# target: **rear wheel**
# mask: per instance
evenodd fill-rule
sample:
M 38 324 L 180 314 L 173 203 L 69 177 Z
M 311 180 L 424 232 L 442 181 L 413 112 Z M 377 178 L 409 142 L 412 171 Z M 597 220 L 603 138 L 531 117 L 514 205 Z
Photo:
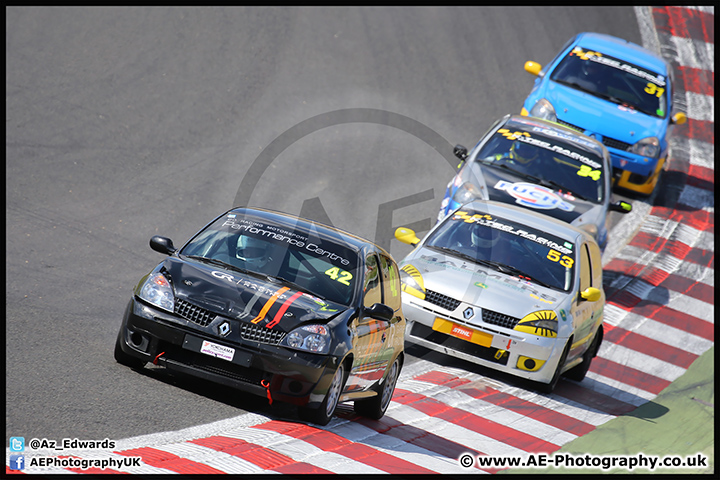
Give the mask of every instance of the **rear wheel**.
M 383 417 L 388 407 L 394 392 L 395 387 L 399 374 L 401 366 L 400 357 L 397 357 L 390 368 L 384 381 L 378 390 L 377 395 L 368 399 L 358 400 L 354 401 L 354 409 L 357 414 L 374 419 L 379 419 Z
M 329 423 L 338 404 L 341 393 L 344 385 L 345 375 L 345 369 L 343 364 L 340 364 L 334 374 L 328 391 L 324 399 L 319 408 L 301 407 L 298 412 L 301 419 L 324 426 Z
M 114 352 L 114 357 L 117 362 L 121 364 L 130 368 L 137 369 L 143 368 L 146 362 L 129 355 L 123 351 L 121 346 L 121 342 L 123 342 L 123 326 L 118 334 L 115 345 Z

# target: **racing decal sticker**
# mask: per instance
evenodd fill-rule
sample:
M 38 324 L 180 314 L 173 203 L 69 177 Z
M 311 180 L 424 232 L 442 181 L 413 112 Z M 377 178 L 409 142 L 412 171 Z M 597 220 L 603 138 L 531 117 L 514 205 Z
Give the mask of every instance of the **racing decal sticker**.
M 258 315 L 250 322 L 256 324 L 263 320 L 265 316 L 269 310 L 279 297 L 284 293 L 291 289 L 288 287 L 282 287 L 270 296 L 270 297 L 262 308 Z
M 283 304 L 275 315 L 272 321 L 265 325 L 268 328 L 272 328 L 279 323 L 285 314 L 290 305 L 298 298 L 303 294 L 298 291 L 283 303 Z
M 527 315 L 522 319 L 518 323 L 514 328 L 514 330 L 532 334 L 538 336 L 554 338 L 557 337 L 557 326 L 553 328 L 549 328 L 549 326 L 552 322 L 557 323 L 557 316 L 553 310 L 542 310 Z
M 402 291 L 424 300 L 425 298 L 425 291 L 424 282 L 421 274 L 412 264 L 407 264 L 401 268 L 401 289 Z
M 438 317 L 436 317 L 432 327 L 433 330 L 453 336 L 481 346 L 489 348 L 492 345 L 493 335 L 488 333 L 465 327 L 454 322 Z
M 574 205 L 565 201 L 551 189 L 538 185 L 524 182 L 514 183 L 501 180 L 494 185 L 495 189 L 503 190 L 516 199 L 516 203 L 527 207 L 539 209 L 558 209 L 569 212 L 574 211 Z
M 576 56 L 582 60 L 591 61 L 615 68 L 624 71 L 653 83 L 658 86 L 665 87 L 666 84 L 664 76 L 651 73 L 636 66 L 621 61 L 609 56 L 604 55 L 599 52 L 589 50 L 585 51 L 577 45 L 567 56 Z

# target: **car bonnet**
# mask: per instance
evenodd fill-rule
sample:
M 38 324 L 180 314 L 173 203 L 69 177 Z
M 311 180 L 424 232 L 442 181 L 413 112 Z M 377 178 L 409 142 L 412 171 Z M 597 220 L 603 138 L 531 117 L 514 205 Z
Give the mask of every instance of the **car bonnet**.
M 631 144 L 649 136 L 657 136 L 662 131 L 664 119 L 650 116 L 630 108 L 607 101 L 549 80 L 544 97 L 553 105 L 562 121 L 573 125 L 587 135 L 598 134 L 616 139 Z
M 561 292 L 499 272 L 491 268 L 469 262 L 424 248 L 412 253 L 400 263 L 404 272 L 412 276 L 423 287 L 423 295 L 428 291 L 435 292 L 461 302 L 518 318 L 522 318 L 527 314 L 538 310 L 555 308 L 567 295 Z M 477 315 L 465 319 L 470 323 L 479 324 L 481 315 Z M 403 296 L 404 301 L 412 301 L 416 298 L 404 291 Z
M 187 262 L 174 257 L 168 257 L 163 263 L 161 269 L 172 284 L 176 298 L 216 314 L 287 332 L 299 325 L 311 321 L 325 323 L 349 307 L 326 301 L 316 296 L 296 290 L 279 282 L 266 281 L 254 276 L 209 265 Z

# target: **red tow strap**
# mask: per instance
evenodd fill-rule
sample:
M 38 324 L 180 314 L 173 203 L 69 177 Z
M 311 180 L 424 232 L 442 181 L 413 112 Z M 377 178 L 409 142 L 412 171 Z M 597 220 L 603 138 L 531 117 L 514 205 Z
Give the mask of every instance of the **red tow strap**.
M 263 379 L 260 383 L 265 389 L 266 387 L 267 397 L 270 405 L 272 405 L 273 400 L 271 395 L 270 388 L 270 384 L 267 380 Z
M 166 353 L 164 352 L 161 353 L 155 357 L 152 363 L 155 365 L 157 365 L 157 363 L 160 357 Z

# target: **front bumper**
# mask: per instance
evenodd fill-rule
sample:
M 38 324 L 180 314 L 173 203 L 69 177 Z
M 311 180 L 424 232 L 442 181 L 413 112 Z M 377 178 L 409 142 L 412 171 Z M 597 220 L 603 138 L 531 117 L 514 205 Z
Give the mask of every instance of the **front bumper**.
M 483 322 L 483 326 L 472 325 L 465 321 L 462 314 L 470 305 L 461 302 L 452 312 L 410 295 L 403 294 L 403 311 L 406 317 L 406 341 L 467 361 L 540 383 L 549 383 L 555 371 L 565 339 L 542 337 Z M 476 306 L 472 306 L 476 310 L 480 309 Z
M 144 304 L 134 297 L 129 303 L 122 321 L 120 343 L 123 352 L 136 358 L 180 372 L 229 386 L 256 395 L 265 397 L 270 393 L 272 399 L 302 406 L 316 407 L 322 402 L 340 360 L 334 356 L 310 354 L 285 348 L 281 346 L 243 340 L 236 331 L 224 338 L 213 333 L 219 323 L 232 320 L 219 317 L 208 326 L 200 326 L 175 315 Z M 231 361 L 202 353 L 203 341 L 233 350 Z

